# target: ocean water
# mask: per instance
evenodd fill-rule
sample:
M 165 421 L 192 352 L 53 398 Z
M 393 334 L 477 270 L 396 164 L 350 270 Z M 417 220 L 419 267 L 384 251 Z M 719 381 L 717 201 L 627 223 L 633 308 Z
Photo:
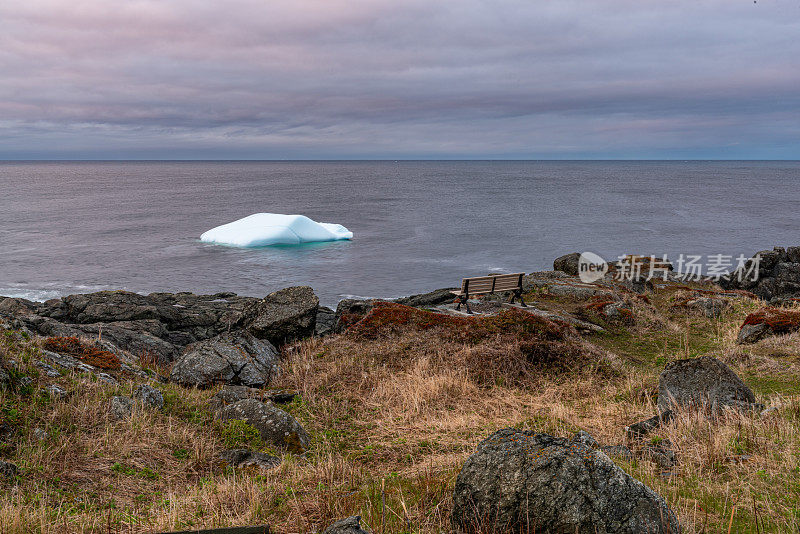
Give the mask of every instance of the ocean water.
M 800 245 L 800 162 L 714 162 L 370 161 L 336 162 L 0 162 L 0 294 L 39 300 L 75 293 L 117 288 L 146 293 L 154 291 L 231 292 L 258 297 L 288 285 L 310 284 L 328 306 L 347 296 L 396 297 L 459 284 L 461 277 L 552 268 L 552 259 L 567 252 L 591 250 L 609 259 L 625 253 L 684 255 L 750 255 L 766 247 Z M 352 241 L 254 249 L 240 249 L 200 243 L 199 236 L 205 230 L 257 212 L 300 213 L 319 221 L 343 224 L 356 234 Z

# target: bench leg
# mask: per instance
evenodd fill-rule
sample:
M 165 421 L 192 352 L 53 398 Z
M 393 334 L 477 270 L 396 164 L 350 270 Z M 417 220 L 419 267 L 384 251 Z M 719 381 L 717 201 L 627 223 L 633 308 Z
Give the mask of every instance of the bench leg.
M 469 314 L 473 314 L 473 313 L 469 305 L 468 301 L 465 300 L 465 303 L 468 315 Z
M 521 304 L 521 307 L 527 307 L 527 306 L 522 295 L 522 291 L 521 290 L 517 290 L 513 293 L 511 301 L 512 305 L 513 303 L 515 298 L 518 298 Z

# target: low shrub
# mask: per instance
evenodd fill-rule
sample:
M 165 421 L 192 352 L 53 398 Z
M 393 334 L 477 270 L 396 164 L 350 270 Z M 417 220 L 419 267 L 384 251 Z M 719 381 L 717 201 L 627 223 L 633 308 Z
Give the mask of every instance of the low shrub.
M 106 350 L 101 349 L 90 343 L 83 341 L 76 337 L 48 337 L 43 344 L 44 348 L 50 351 L 71 356 L 87 364 L 101 369 L 110 370 L 115 370 L 120 368 L 120 360 L 116 355 Z

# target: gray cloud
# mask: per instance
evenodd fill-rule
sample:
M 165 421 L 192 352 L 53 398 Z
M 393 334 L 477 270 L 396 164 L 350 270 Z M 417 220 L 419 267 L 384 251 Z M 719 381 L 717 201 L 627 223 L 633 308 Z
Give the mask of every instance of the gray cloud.
M 0 4 L 0 158 L 146 158 L 511 157 L 796 158 L 800 129 L 800 2 L 784 0 L 725 0 L 656 2 L 568 0 L 556 2 L 449 0 L 435 2 L 414 0 L 214 1 L 178 0 L 11 0 Z

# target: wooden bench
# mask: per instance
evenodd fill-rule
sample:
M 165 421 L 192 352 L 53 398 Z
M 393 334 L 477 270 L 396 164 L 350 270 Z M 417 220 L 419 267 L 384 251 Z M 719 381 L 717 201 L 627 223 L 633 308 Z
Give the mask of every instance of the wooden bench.
M 471 314 L 473 313 L 469 305 L 468 300 L 471 296 L 499 292 L 512 292 L 511 304 L 517 297 L 523 307 L 527 307 L 522 296 L 522 288 L 524 273 L 493 275 L 481 277 L 463 278 L 460 291 L 452 291 L 453 294 L 457 296 L 458 303 L 457 310 L 460 310 L 462 303 L 466 305 L 467 313 Z

